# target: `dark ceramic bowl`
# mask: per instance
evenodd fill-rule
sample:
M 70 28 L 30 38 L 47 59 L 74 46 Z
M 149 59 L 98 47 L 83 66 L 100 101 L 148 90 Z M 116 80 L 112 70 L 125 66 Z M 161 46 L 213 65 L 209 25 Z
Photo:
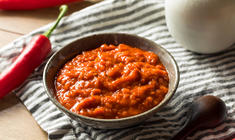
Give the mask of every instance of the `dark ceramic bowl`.
M 84 123 L 95 128 L 110 129 L 114 129 L 128 127 L 140 123 L 154 115 L 157 111 L 167 103 L 173 95 L 177 88 L 179 81 L 179 71 L 176 62 L 170 53 L 152 41 L 146 39 L 138 36 L 129 34 L 113 33 L 109 33 L 105 34 L 99 34 L 81 38 L 66 46 L 61 49 L 52 56 L 46 65 L 43 75 L 43 81 L 45 89 L 51 101 L 62 111 L 66 114 L 73 119 Z M 118 45 L 122 43 L 135 47 L 140 48 L 144 50 L 151 51 L 158 55 L 161 61 L 166 68 L 167 69 L 170 81 L 169 84 L 169 90 L 164 99 L 158 105 L 151 109 L 147 111 L 137 115 L 129 117 L 118 119 L 100 119 L 83 116 L 72 112 L 63 107 L 56 99 L 54 95 L 55 91 L 55 87 L 54 83 L 55 81 L 55 77 L 60 68 L 69 60 L 70 60 L 83 51 L 94 49 L 100 46 L 104 43 Z

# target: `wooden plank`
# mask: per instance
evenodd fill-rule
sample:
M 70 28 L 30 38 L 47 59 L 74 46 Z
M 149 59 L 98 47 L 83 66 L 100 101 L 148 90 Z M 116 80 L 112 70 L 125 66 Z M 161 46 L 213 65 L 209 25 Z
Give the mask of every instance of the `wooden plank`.
M 3 47 L 4 45 L 8 45 L 7 44 L 21 36 L 20 34 L 17 34 L 4 31 L 0 29 L 0 47 Z
M 34 30 L 55 20 L 58 14 L 58 5 L 57 7 L 47 8 L 37 10 L 23 11 L 0 11 L 0 29 L 1 29 L 13 32 L 24 34 L 28 33 Z M 67 15 L 68 15 L 74 12 L 82 9 L 91 5 L 95 3 L 94 0 L 92 1 L 94 2 L 88 1 L 77 2 L 69 4 L 69 10 Z
M 27 110 L 24 105 L 22 105 L 17 97 L 13 94 L 9 94 L 0 101 L 0 128 L 0 139 L 3 140 L 30 140 L 34 139 L 41 140 L 46 140 L 48 136 L 47 135 L 38 125 L 34 119 L 31 115 Z

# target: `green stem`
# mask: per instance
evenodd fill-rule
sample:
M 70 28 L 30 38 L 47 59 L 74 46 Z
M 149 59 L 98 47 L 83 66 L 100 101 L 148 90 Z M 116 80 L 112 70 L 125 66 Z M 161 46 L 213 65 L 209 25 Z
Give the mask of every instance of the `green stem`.
M 44 35 L 49 38 L 54 29 L 56 28 L 61 19 L 65 14 L 68 8 L 68 6 L 67 5 L 63 5 L 61 6 L 60 7 L 60 13 L 55 23 L 48 31 L 43 34 Z

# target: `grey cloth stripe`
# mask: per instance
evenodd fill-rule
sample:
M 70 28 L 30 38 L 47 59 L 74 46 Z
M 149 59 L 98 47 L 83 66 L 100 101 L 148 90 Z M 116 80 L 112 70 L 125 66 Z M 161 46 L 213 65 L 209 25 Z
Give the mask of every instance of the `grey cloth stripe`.
M 64 36 L 63 35 L 68 33 L 70 34 L 72 32 L 76 31 L 78 29 L 88 26 L 96 26 L 96 25 L 101 23 L 103 24 L 111 21 L 112 20 L 122 19 L 122 18 L 127 16 L 130 15 L 134 14 L 135 11 L 141 11 L 145 9 L 146 8 L 151 7 L 151 5 L 150 4 L 142 6 L 140 5 L 138 5 L 137 9 L 135 6 L 142 1 L 136 1 L 129 7 L 130 9 L 134 8 L 136 8 L 128 12 L 122 13 L 124 14 L 119 14 L 119 10 L 124 9 L 124 11 L 127 7 L 126 5 L 122 5 L 124 6 L 117 8 L 119 9 L 112 9 L 109 11 L 107 12 L 112 12 L 112 14 L 108 17 L 106 16 L 102 18 L 93 20 L 94 21 L 87 22 L 84 24 L 80 24 L 73 27 L 68 30 L 61 32 L 57 32 L 56 36 L 60 37 L 60 35 Z M 73 23 L 69 22 L 68 24 L 64 23 L 64 25 L 69 25 Z M 104 12 L 99 12 L 97 13 L 101 14 Z M 116 13 L 114 12 L 118 13 L 117 15 L 113 15 Z M 82 18 L 81 18 L 77 20 L 82 20 Z M 94 14 L 93 16 L 95 16 Z
M 74 34 L 72 34 L 74 30 L 81 30 L 85 28 L 86 27 L 85 25 L 83 26 L 82 24 L 81 28 L 77 28 L 70 31 L 71 34 L 72 35 L 64 33 L 66 34 L 61 37 L 61 36 L 56 37 L 59 38 L 54 42 L 59 43 L 60 43 L 64 41 L 69 40 L 72 38 L 77 38 L 86 34 L 94 32 L 102 31 L 110 29 L 113 30 L 114 27 L 115 29 L 115 26 L 123 25 L 127 24 L 129 25 L 133 23 L 134 22 L 141 21 L 141 19 L 152 15 L 152 14 L 157 13 L 158 9 L 155 11 L 153 10 L 147 13 L 143 14 L 140 11 L 141 15 L 139 15 L 135 12 L 137 9 L 134 10 L 129 13 L 132 13 L 136 15 L 138 17 L 131 18 L 133 19 L 125 20 L 128 18 L 121 18 L 119 19 L 123 21 L 122 22 L 118 21 L 115 21 L 115 24 L 110 24 L 106 25 L 101 19 L 101 21 L 97 21 L 94 23 L 99 23 L 99 24 L 99 26 L 102 25 L 101 27 L 95 28 L 91 28 L 90 30 L 86 30 L 83 32 L 78 32 Z M 134 16 L 130 15 L 126 14 L 126 16 L 132 17 Z M 143 7 L 139 7 L 143 10 L 145 8 Z M 86 26 L 92 26 L 92 24 Z M 107 21 L 110 23 L 110 20 Z M 98 26 L 98 25 L 93 25 L 94 26 Z M 151 6 L 153 5 L 149 5 L 147 6 Z M 164 17 L 160 17 L 160 19 L 162 18 Z M 139 27 L 137 26 L 138 27 L 133 27 L 135 28 Z M 104 24 L 106 26 L 103 26 Z M 118 19 L 113 19 L 116 20 Z M 146 24 L 148 24 L 147 22 Z M 125 27 L 124 25 L 123 27 Z
M 213 55 L 201 55 L 186 50 L 172 38 L 166 26 L 164 11 L 164 0 L 107 0 L 75 13 L 63 19 L 62 23 L 52 35 L 51 42 L 53 46 L 53 50 L 51 54 L 63 46 L 80 37 L 103 32 L 119 32 L 136 34 L 140 36 L 145 37 L 152 40 L 166 48 L 175 58 L 179 65 L 180 69 L 181 79 L 178 90 L 173 98 L 169 103 L 150 119 L 137 126 L 118 130 L 102 130 L 91 128 L 73 120 L 58 110 L 49 100 L 43 88 L 42 81 L 42 74 L 46 61 L 29 77 L 21 87 L 14 91 L 26 106 L 40 126 L 48 133 L 48 139 L 55 140 L 69 140 L 73 139 L 90 140 L 102 140 L 106 139 L 115 140 L 127 140 L 131 139 L 142 140 L 149 140 L 153 139 L 168 140 L 184 125 L 186 118 L 187 110 L 191 101 L 200 96 L 207 94 L 211 94 L 219 97 L 224 100 L 228 109 L 228 118 L 223 124 L 211 129 L 203 129 L 191 135 L 188 139 L 199 140 L 219 140 L 235 134 L 235 45 L 233 45 L 224 52 Z M 42 33 L 50 26 L 48 25 L 20 38 L 6 46 L 0 49 L 0 72 L 8 65 L 12 63 L 13 58 L 20 53 L 23 45 L 29 42 L 33 35 Z

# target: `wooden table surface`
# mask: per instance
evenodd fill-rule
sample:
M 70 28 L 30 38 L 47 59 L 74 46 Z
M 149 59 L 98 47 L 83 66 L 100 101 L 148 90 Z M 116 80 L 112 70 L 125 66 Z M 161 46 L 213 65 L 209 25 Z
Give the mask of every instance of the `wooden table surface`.
M 42 130 L 28 111 L 25 107 L 20 101 L 14 94 L 10 94 L 1 100 L 0 101 L 0 140 L 43 140 L 47 139 L 47 133 Z M 0 11 L 0 48 L 17 38 L 34 30 L 55 20 L 58 14 L 58 7 L 52 7 L 54 8 L 49 8 L 37 10 L 25 11 Z M 90 1 L 86 1 L 69 4 L 69 8 L 68 15 L 74 12 L 82 9 L 95 3 L 100 0 L 92 0 Z

